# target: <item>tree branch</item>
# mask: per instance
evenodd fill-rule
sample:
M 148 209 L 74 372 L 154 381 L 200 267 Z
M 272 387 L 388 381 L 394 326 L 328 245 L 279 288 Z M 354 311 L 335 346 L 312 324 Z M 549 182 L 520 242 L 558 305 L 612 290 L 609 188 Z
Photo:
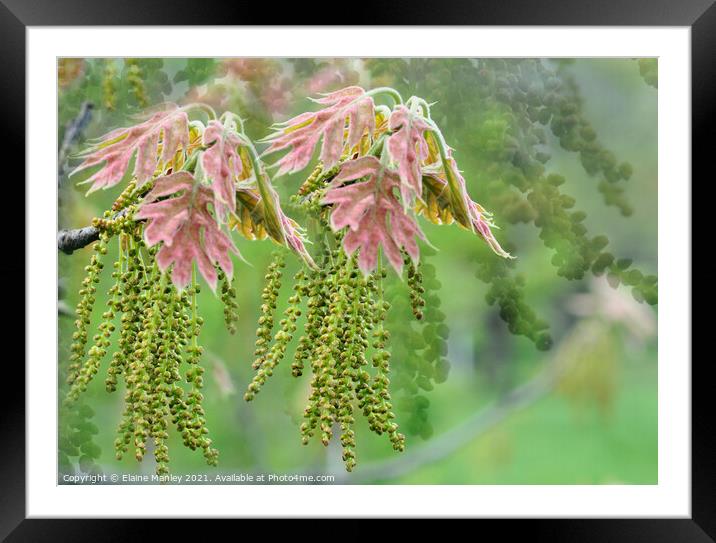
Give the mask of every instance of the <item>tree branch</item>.
M 80 249 L 98 240 L 100 235 L 100 230 L 94 226 L 87 226 L 87 227 L 76 229 L 66 229 L 58 231 L 57 237 L 58 249 L 66 254 L 72 254 L 75 250 Z M 114 215 L 112 218 L 115 219 L 122 217 L 128 212 L 129 208 L 125 208 Z
M 90 226 L 79 229 L 60 230 L 57 235 L 58 249 L 66 254 L 72 254 L 75 250 L 80 249 L 98 240 L 100 235 L 99 229 L 93 226 Z

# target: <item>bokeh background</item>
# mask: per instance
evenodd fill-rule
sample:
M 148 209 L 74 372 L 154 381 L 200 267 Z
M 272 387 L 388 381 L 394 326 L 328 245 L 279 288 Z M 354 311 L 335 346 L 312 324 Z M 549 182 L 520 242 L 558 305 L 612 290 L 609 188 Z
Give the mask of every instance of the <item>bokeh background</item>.
M 222 303 L 205 288 L 198 300 L 205 322 L 200 339 L 205 348 L 205 402 L 208 426 L 220 455 L 219 468 L 207 468 L 200 454 L 185 449 L 175 434 L 169 439 L 172 473 L 224 473 L 335 474 L 335 483 L 448 484 L 657 484 L 657 308 L 635 300 L 628 287 L 611 288 L 603 276 L 569 280 L 558 275 L 552 256 L 527 210 L 492 197 L 491 182 L 533 166 L 565 176 L 562 192 L 573 197 L 590 233 L 607 235 L 613 254 L 630 259 L 645 274 L 657 273 L 657 83 L 655 59 L 194 59 L 58 59 L 58 140 L 59 228 L 83 227 L 110 205 L 122 187 L 88 196 L 67 175 L 84 144 L 161 102 L 208 102 L 220 113 L 230 108 L 246 119 L 247 133 L 256 140 L 268 134 L 268 125 L 313 107 L 305 97 L 355 84 L 368 88 L 389 85 L 434 102 L 433 115 L 453 148 L 473 198 L 494 212 L 494 220 L 513 254 L 523 302 L 550 328 L 551 348 L 541 351 L 530 338 L 510 333 L 497 307 L 487 302 L 489 286 L 476 275 L 481 259 L 491 258 L 480 240 L 460 228 L 422 224 L 436 251 L 429 259 L 439 280 L 435 304 L 448 327 L 447 354 L 451 369 L 446 381 L 420 393 L 430 404 L 416 413 L 413 406 L 396 403 L 397 422 L 407 431 L 407 451 L 394 454 L 387 440 L 372 433 L 358 416 L 356 470 L 347 475 L 340 459 L 340 445 L 300 444 L 299 429 L 310 377 L 292 378 L 289 367 L 293 348 L 260 395 L 249 405 L 241 398 L 249 381 L 263 276 L 275 246 L 269 241 L 253 242 L 235 238 L 247 263 L 237 262 L 235 274 L 240 316 L 236 335 L 225 332 Z M 513 96 L 536 94 L 535 104 L 548 99 L 553 77 L 588 122 L 609 159 L 628 162 L 633 173 L 614 193 L 552 125 L 514 117 Z M 105 473 L 154 473 L 151 454 L 140 465 L 129 455 L 121 462 L 114 460 L 113 443 L 122 408 L 123 393 L 105 393 L 103 367 L 83 400 L 93 411 L 92 460 Z M 59 379 L 61 385 L 73 328 L 73 311 L 91 249 L 87 248 L 70 255 L 59 254 Z M 419 331 L 399 307 L 391 315 L 394 369 L 413 353 L 404 327 Z M 303 179 L 299 173 L 274 182 L 286 203 Z M 106 269 L 94 313 L 99 317 L 111 279 Z M 504 128 L 512 122 L 525 124 L 526 143 Z M 75 458 L 61 472 L 79 471 L 87 464 Z M 300 263 L 289 255 L 286 278 Z M 497 83 L 485 90 L 483 82 L 497 74 Z M 290 287 L 284 285 L 283 305 Z

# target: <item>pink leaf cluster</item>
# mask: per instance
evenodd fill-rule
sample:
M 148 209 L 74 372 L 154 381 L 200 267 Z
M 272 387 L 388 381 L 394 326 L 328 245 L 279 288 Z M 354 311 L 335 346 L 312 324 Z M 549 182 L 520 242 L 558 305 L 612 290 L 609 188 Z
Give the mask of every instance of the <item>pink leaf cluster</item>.
M 487 215 L 484 209 L 478 204 L 471 199 L 467 191 L 466 183 L 458 168 L 450 150 L 448 158 L 448 164 L 444 166 L 446 169 L 446 175 L 452 179 L 452 183 L 448 182 L 449 189 L 452 193 L 453 205 L 453 209 L 457 206 L 464 207 L 464 211 L 467 216 L 463 223 L 467 227 L 473 229 L 478 235 L 484 239 L 495 253 L 506 258 L 512 258 L 510 254 L 504 251 L 492 233 L 491 228 L 491 223 L 486 219 Z M 461 216 L 455 212 L 456 217 L 459 221 Z
M 266 231 L 272 238 L 295 252 L 311 267 L 316 267 L 304 244 L 304 238 L 300 228 L 296 222 L 284 214 L 280 204 L 280 198 L 266 176 L 260 174 L 257 179 L 260 206 L 263 225 Z
M 392 160 L 396 164 L 401 182 L 401 194 L 406 207 L 414 203 L 416 197 L 422 197 L 423 190 L 422 185 L 423 174 L 431 167 L 424 165 L 430 154 L 429 146 L 425 138 L 425 132 L 433 129 L 422 116 L 399 104 L 392 112 L 389 121 L 389 129 L 394 132 L 387 138 L 387 148 Z M 448 148 L 446 164 L 442 164 L 447 180 L 438 178 L 443 183 L 451 204 L 451 212 L 462 225 L 474 231 L 486 241 L 497 255 L 511 257 L 501 247 L 492 233 L 488 215 L 482 207 L 471 199 L 467 191 L 466 183 L 459 170 L 450 150 Z
M 102 168 L 93 174 L 85 183 L 92 183 L 89 192 L 114 186 L 121 180 L 127 169 L 132 156 L 136 153 L 134 172 L 139 188 L 152 177 L 158 165 L 169 162 L 180 149 L 186 149 L 189 142 L 188 118 L 186 113 L 177 106 L 172 104 L 167 109 L 157 112 L 144 122 L 128 128 L 122 128 L 112 131 L 101 138 L 98 142 L 82 155 L 83 161 L 73 173 L 101 164 Z M 159 142 L 162 146 L 161 155 L 158 159 Z
M 218 217 L 222 220 L 226 217 L 226 210 L 233 212 L 236 208 L 235 181 L 242 173 L 242 164 L 238 149 L 242 142 L 237 133 L 227 128 L 219 121 L 211 120 L 204 131 L 202 143 L 211 146 L 202 153 L 201 160 L 204 171 L 211 180 L 211 185 L 214 196 L 214 206 Z
M 378 248 L 382 246 L 384 254 L 398 273 L 402 273 L 403 259 L 400 248 L 404 248 L 413 260 L 417 260 L 420 254 L 415 237 L 425 238 L 414 218 L 405 212 L 393 190 L 400 188 L 400 178 L 395 172 L 386 168 L 372 155 L 345 162 L 333 182 L 334 186 L 327 192 L 323 200 L 324 204 L 335 204 L 331 216 L 331 225 L 334 230 L 339 230 L 347 226 L 349 229 L 343 240 L 343 247 L 347 254 L 351 255 L 359 248 L 358 265 L 365 275 L 376 269 L 377 264 Z M 358 180 L 367 176 L 366 180 L 344 185 L 348 181 Z
M 389 129 L 394 132 L 387 138 L 387 148 L 391 158 L 397 165 L 399 176 L 401 180 L 401 194 L 406 205 L 410 204 L 422 194 L 422 183 L 421 162 L 428 158 L 429 152 L 428 145 L 424 136 L 425 130 L 430 130 L 430 126 L 421 116 L 413 114 L 406 106 L 399 105 L 392 112 L 389 119 Z
M 486 212 L 484 208 L 470 198 L 465 190 L 457 195 L 457 199 L 464 204 L 466 212 L 463 217 L 457 214 L 456 220 L 464 227 L 472 230 L 484 240 L 496 254 L 506 258 L 513 258 L 500 245 L 491 230 L 493 225 L 490 219 L 490 214 Z M 441 201 L 446 199 L 449 203 L 455 200 L 446 180 L 436 173 L 426 173 L 430 180 L 431 187 L 426 190 L 431 190 L 440 196 Z M 458 180 L 458 185 L 465 189 L 464 180 L 455 165 L 454 160 L 450 159 L 452 167 L 455 168 L 455 175 Z M 450 218 L 449 223 L 453 222 L 455 204 L 449 204 Z
M 361 138 L 366 132 L 372 134 L 375 127 L 374 101 L 361 87 L 351 86 L 324 96 L 315 101 L 326 107 L 318 112 L 306 112 L 280 125 L 280 129 L 265 140 L 271 143 L 264 154 L 268 154 L 290 148 L 289 152 L 278 161 L 278 175 L 299 171 L 306 167 L 311 159 L 318 142 L 322 139 L 320 157 L 325 169 L 330 169 L 338 163 L 343 152 L 346 123 L 348 127 L 348 134 L 344 144 L 351 148 L 358 144 Z
M 230 237 L 222 231 L 208 209 L 214 198 L 213 192 L 210 188 L 200 185 L 190 173 L 182 171 L 159 178 L 152 189 L 146 196 L 143 205 L 135 215 L 135 219 L 147 219 L 148 223 L 144 230 L 145 241 L 149 247 L 164 242 L 156 257 L 159 268 L 164 272 L 172 265 L 172 281 L 179 288 L 184 288 L 190 283 L 192 274 L 192 263 L 196 261 L 199 271 L 214 291 L 216 287 L 217 279 L 216 263 L 230 278 L 233 273 L 233 264 L 229 252 L 239 254 Z

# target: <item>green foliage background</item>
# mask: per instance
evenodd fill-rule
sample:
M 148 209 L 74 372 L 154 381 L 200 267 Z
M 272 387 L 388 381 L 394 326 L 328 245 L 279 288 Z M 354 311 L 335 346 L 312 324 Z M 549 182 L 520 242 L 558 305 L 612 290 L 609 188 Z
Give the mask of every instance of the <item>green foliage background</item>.
M 246 117 L 248 134 L 258 139 L 268 133 L 268 125 L 310 107 L 305 97 L 318 83 L 327 91 L 354 83 L 368 87 L 386 84 L 435 102 L 432 113 L 455 152 L 472 197 L 493 212 L 499 238 L 517 258 L 509 276 L 521 275 L 524 281 L 506 284 L 509 301 L 517 294 L 534 319 L 518 327 L 522 335 L 510 334 L 498 308 L 485 300 L 491 286 L 476 276 L 496 259 L 474 235 L 455 227 L 422 226 L 437 251 L 429 260 L 436 270 L 440 308 L 450 329 L 447 357 L 452 367 L 447 380 L 425 393 L 430 430 L 408 435 L 406 457 L 413 451 L 463 440 L 464 444 L 432 461 L 405 469 L 388 443 L 357 422 L 358 468 L 346 476 L 338 448 L 300 444 L 299 427 L 309 379 L 290 377 L 292 351 L 254 402 L 245 404 L 242 394 L 252 375 L 253 344 L 264 274 L 274 244 L 235 239 L 247 263 L 237 262 L 235 273 L 240 315 L 235 336 L 225 332 L 222 303 L 205 288 L 198 301 L 205 321 L 201 336 L 206 369 L 205 405 L 212 438 L 221 455 L 218 469 L 206 467 L 201 456 L 184 448 L 174 434 L 170 439 L 172 473 L 335 473 L 340 482 L 430 484 L 653 484 L 657 482 L 657 370 L 656 307 L 634 301 L 629 288 L 603 289 L 592 275 L 566 280 L 551 239 L 565 232 L 541 234 L 531 221 L 520 186 L 553 172 L 564 177 L 561 193 L 574 198 L 590 235 L 605 234 L 616 258 L 629 258 L 646 275 L 657 273 L 657 77 L 655 60 L 618 59 L 540 60 L 536 83 L 556 78 L 569 87 L 581 118 L 587 120 L 601 145 L 614 155 L 614 171 L 622 172 L 625 160 L 633 172 L 628 179 L 607 179 L 611 174 L 575 148 L 574 138 L 592 137 L 582 126 L 577 136 L 565 135 L 565 130 L 544 128 L 544 141 L 535 146 L 530 136 L 538 125 L 512 107 L 509 92 L 517 93 L 521 82 L 509 79 L 527 62 L 517 59 L 484 63 L 470 59 L 273 60 L 244 62 L 234 59 L 60 60 L 59 141 L 85 101 L 93 102 L 92 118 L 71 150 L 79 151 L 84 141 L 131 122 L 130 117 L 159 102 L 207 100 L 220 112 L 227 107 Z M 83 400 L 94 412 L 90 452 L 98 468 L 107 473 L 154 473 L 150 454 L 140 465 L 131 456 L 115 462 L 112 447 L 122 408 L 122 393 L 107 394 L 103 385 L 106 362 Z M 548 367 L 568 368 L 556 388 L 484 430 L 472 433 L 463 425 L 482 410 L 494 410 L 516 387 L 529 382 Z M 122 187 L 85 198 L 84 189 L 61 175 L 59 228 L 83 227 L 110 205 Z M 60 301 L 72 311 L 91 250 L 87 248 L 70 256 L 60 254 Z M 67 360 L 74 319 L 59 316 L 59 381 Z M 392 336 L 394 369 L 412 352 L 403 332 Z M 288 198 L 303 180 L 296 175 L 275 182 L 289 211 Z M 111 282 L 107 269 L 98 291 L 95 326 Z M 508 74 L 505 85 L 483 88 L 481 83 L 502 71 Z M 390 316 L 399 331 L 410 325 L 410 312 Z M 417 413 L 397 405 L 397 422 L 402 426 Z M 540 336 L 549 333 L 553 348 L 539 351 Z M 287 278 L 297 270 L 300 262 L 288 255 Z M 360 474 L 377 466 L 385 468 L 377 479 Z M 569 261 L 575 254 L 558 243 L 556 247 Z M 282 291 L 282 304 L 291 290 L 288 278 Z M 626 306 L 626 317 L 608 309 Z M 588 299 L 582 312 L 571 308 Z M 539 92 L 528 85 L 523 93 Z

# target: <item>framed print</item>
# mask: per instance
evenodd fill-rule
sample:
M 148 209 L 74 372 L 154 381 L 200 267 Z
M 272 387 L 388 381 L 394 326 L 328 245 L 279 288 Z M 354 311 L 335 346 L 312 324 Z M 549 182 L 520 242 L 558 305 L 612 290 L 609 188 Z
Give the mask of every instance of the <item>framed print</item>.
M 714 88 L 712 53 L 716 10 L 706 1 L 656 7 L 638 2 L 581 7 L 545 5 L 526 13 L 513 4 L 468 9 L 453 2 L 432 18 L 422 7 L 377 26 L 273 26 L 256 26 L 248 13 L 220 21 L 187 3 L 152 6 L 55 4 L 28 6 L 5 1 L 3 24 L 6 123 L 25 133 L 25 267 L 10 257 L 4 272 L 10 289 L 25 276 L 26 369 L 7 365 L 9 394 L 2 427 L 10 444 L 3 464 L 2 533 L 10 541 L 134 536 L 134 518 L 542 518 L 504 530 L 564 540 L 709 541 L 715 535 L 711 424 L 693 407 L 709 381 L 691 354 L 691 176 L 704 168 Z M 20 156 L 20 137 L 13 137 L 6 156 Z

